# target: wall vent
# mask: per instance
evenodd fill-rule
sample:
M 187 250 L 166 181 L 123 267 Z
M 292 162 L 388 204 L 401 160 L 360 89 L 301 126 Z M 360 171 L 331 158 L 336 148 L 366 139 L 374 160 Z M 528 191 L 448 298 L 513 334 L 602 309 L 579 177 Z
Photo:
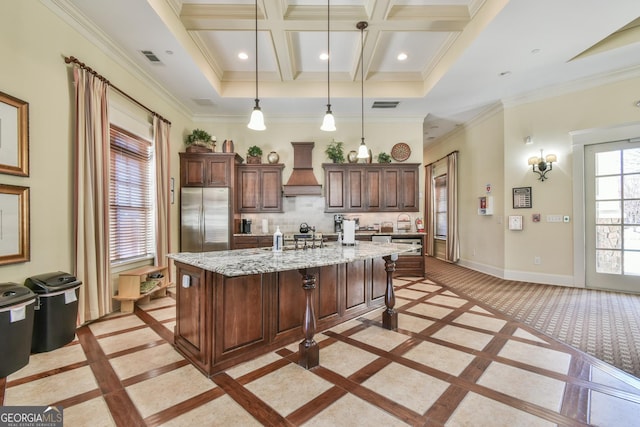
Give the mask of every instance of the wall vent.
M 142 50 L 141 52 L 151 63 L 158 64 L 162 62 L 160 60 L 152 51 L 148 50 Z
M 372 103 L 372 108 L 396 108 L 399 103 L 399 101 L 374 101 L 373 105 Z

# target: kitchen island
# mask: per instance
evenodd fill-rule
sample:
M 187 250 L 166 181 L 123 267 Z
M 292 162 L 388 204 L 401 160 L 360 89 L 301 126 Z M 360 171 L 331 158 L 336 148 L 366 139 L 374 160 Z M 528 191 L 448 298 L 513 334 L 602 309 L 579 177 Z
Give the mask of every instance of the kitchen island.
M 168 255 L 175 262 L 177 279 L 175 346 L 186 358 L 208 376 L 241 362 L 302 339 L 298 364 L 308 369 L 319 364 L 319 348 L 313 338 L 316 331 L 324 330 L 384 305 L 383 326 L 389 329 L 397 329 L 397 314 L 394 309 L 395 299 L 393 292 L 392 276 L 398 254 L 413 250 L 412 245 L 383 243 L 359 242 L 353 246 L 327 244 L 313 249 L 297 250 L 287 247 L 280 253 L 275 253 L 269 248 L 259 248 L 199 253 L 181 253 Z

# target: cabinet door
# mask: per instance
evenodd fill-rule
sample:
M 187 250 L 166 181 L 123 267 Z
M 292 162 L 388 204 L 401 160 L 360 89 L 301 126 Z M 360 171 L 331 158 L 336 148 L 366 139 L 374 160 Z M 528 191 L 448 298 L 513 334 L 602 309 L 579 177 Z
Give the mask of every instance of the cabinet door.
M 351 169 L 347 171 L 348 177 L 348 204 L 347 208 L 350 210 L 354 210 L 361 211 L 366 208 L 365 197 L 365 184 L 364 179 L 365 175 L 363 169 Z
M 384 206 L 384 209 L 388 211 L 397 211 L 401 210 L 401 193 L 399 192 L 401 176 L 400 171 L 395 168 L 391 169 L 387 169 L 383 171 Z
M 365 180 L 366 208 L 370 211 L 379 211 L 383 206 L 382 181 L 382 173 L 380 169 L 368 170 L 365 171 Z
M 419 184 L 418 179 L 418 170 L 412 169 L 401 169 L 401 184 L 400 191 L 401 195 L 402 209 L 406 211 L 419 211 L 418 192 L 419 192 L 418 188 Z
M 207 306 L 207 302 L 212 300 L 211 287 L 206 287 L 206 278 L 204 270 L 199 269 L 182 264 L 176 263 L 177 270 L 176 275 L 177 284 L 176 289 L 176 311 L 175 344 L 183 351 L 189 354 L 206 373 L 210 361 L 212 329 L 207 314 L 212 311 Z
M 238 208 L 240 212 L 255 212 L 259 211 L 259 202 L 260 188 L 259 171 L 255 169 L 242 167 L 238 169 L 238 183 L 239 197 L 237 198 L 238 202 Z
M 206 170 L 207 172 L 205 186 L 209 186 L 213 187 L 220 186 L 229 186 L 230 184 L 231 163 L 230 158 L 210 157 L 206 157 L 207 166 Z
M 181 157 L 181 186 L 192 186 L 201 187 L 205 185 L 206 164 L 203 158 L 189 157 Z
M 261 211 L 266 212 L 282 212 L 282 169 L 270 169 L 264 168 L 261 172 L 260 178 L 261 192 L 260 190 L 261 198 Z
M 346 201 L 346 171 L 343 169 L 333 169 L 327 168 L 325 171 L 325 212 L 344 212 L 347 206 Z

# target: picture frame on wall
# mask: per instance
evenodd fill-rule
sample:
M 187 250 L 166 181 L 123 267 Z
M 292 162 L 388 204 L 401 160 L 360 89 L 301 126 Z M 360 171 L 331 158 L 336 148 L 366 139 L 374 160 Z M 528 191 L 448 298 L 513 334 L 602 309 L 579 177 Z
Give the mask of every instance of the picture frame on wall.
M 30 261 L 30 240 L 29 201 L 30 191 L 28 187 L 17 186 L 0 184 L 0 265 Z
M 517 187 L 512 189 L 513 209 L 532 208 L 532 191 L 531 187 Z
M 26 102 L 0 91 L 0 173 L 21 176 L 29 176 L 29 159 L 28 110 L 29 104 Z

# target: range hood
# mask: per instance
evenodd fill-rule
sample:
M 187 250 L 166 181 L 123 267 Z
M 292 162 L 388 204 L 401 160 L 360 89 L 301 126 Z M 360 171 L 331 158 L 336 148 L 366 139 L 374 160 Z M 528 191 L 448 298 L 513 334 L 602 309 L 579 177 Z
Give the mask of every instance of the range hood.
M 319 195 L 321 195 L 321 187 L 314 175 L 312 164 L 312 151 L 314 146 L 314 142 L 291 142 L 294 150 L 294 164 L 293 171 L 287 183 L 283 187 L 283 192 L 284 196 Z

